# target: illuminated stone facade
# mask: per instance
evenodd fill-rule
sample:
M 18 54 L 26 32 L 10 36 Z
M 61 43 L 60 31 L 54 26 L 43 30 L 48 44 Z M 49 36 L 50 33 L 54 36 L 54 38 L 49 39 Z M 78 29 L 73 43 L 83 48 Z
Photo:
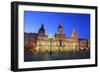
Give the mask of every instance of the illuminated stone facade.
M 38 31 L 38 33 L 25 33 L 24 38 L 24 42 L 25 46 L 23 46 L 27 49 L 26 50 L 28 49 L 28 51 L 36 52 L 39 53 L 39 52 L 42 53 L 48 53 L 52 52 L 50 53 L 57 52 L 76 52 L 82 50 L 89 50 L 90 48 L 90 44 L 89 40 L 79 39 L 77 35 L 77 34 L 73 28 L 73 31 L 71 37 L 68 37 L 64 34 L 63 30 L 63 28 L 60 23 L 57 29 L 57 33 L 53 35 L 46 35 L 45 33 L 45 29 L 43 23 L 42 25 Z

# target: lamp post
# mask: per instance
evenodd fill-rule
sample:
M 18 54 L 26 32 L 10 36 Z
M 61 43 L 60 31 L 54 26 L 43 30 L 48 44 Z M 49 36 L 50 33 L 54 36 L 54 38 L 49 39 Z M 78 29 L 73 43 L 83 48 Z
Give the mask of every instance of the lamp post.
M 50 42 L 49 47 L 50 45 L 50 52 L 49 52 L 51 55 L 51 51 L 52 39 L 52 35 L 48 36 L 48 38 Z
M 77 45 L 75 41 L 74 45 L 75 49 L 74 47 L 74 54 L 77 50 Z
M 59 46 L 58 44 L 59 50 L 59 52 L 61 52 L 62 44 L 62 40 L 59 40 Z M 60 47 L 61 47 L 61 48 L 60 49 Z

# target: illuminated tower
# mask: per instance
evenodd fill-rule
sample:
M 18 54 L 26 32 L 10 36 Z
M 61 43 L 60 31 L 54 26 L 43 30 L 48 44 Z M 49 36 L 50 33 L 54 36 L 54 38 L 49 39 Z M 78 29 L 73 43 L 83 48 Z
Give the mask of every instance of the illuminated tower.
M 73 52 L 78 51 L 79 51 L 79 43 L 77 34 L 75 30 L 74 28 L 71 36 L 72 40 L 72 46 L 71 44 Z
M 74 28 L 71 36 L 71 38 L 75 39 L 79 39 L 78 38 L 77 34 Z

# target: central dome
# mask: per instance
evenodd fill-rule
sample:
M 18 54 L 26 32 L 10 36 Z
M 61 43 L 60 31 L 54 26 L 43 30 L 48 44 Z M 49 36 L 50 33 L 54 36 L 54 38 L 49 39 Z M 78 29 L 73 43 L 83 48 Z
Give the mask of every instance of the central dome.
M 44 25 L 42 24 L 38 32 L 39 35 L 45 35 L 45 32 Z
M 63 25 L 59 24 L 58 29 L 61 28 L 63 27 L 61 26 Z

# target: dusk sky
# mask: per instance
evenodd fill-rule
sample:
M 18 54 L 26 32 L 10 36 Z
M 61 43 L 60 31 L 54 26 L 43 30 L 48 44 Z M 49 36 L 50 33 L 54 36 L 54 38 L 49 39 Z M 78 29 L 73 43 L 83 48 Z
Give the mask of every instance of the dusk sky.
M 52 35 L 50 34 L 54 35 L 57 31 L 57 28 L 60 23 L 62 24 L 63 30 L 63 31 L 66 35 L 66 37 L 70 37 L 72 33 L 72 32 L 74 28 L 79 38 L 83 38 L 86 39 L 90 38 L 90 14 L 86 14 L 72 13 L 60 13 L 56 12 L 58 13 L 54 12 L 40 12 L 28 11 L 24 11 L 24 32 L 33 33 L 37 33 L 42 24 L 44 24 L 44 28 L 45 28 L 46 35 Z

